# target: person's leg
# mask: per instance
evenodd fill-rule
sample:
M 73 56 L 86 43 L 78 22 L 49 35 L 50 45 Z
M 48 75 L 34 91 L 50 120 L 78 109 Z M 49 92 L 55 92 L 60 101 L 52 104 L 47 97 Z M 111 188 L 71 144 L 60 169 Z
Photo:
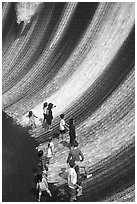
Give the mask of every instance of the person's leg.
M 52 195 L 49 189 L 47 189 L 47 193 L 48 193 L 51 198 L 52 196 Z
M 70 145 L 73 146 L 74 141 L 74 137 L 72 136 L 70 136 Z
M 49 124 L 46 122 L 45 128 L 47 132 L 49 129 Z
M 76 189 L 74 189 L 70 188 L 70 202 L 72 202 L 76 201 Z
M 40 203 L 41 198 L 42 192 L 43 191 L 39 190 L 39 196 L 38 200 Z
M 34 128 L 36 128 L 36 123 L 34 121 Z
M 79 186 L 81 184 L 80 179 L 80 173 L 79 166 L 77 164 L 75 167 L 75 170 L 77 174 L 77 182 Z
M 85 171 L 85 175 L 87 176 L 89 172 L 88 173 L 88 169 L 85 165 L 84 169 Z
M 43 120 L 43 124 L 42 124 L 45 129 L 46 123 L 46 119 L 45 114 L 43 114 L 44 118 Z
M 73 142 L 71 135 L 70 136 L 70 146 L 72 146 Z

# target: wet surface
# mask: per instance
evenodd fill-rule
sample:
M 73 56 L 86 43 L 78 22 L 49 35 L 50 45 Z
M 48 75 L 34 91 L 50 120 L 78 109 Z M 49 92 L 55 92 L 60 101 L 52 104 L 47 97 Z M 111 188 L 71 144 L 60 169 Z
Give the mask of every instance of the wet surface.
M 8 115 L 14 118 L 14 120 L 10 118 L 3 113 L 2 124 L 3 128 L 2 133 L 2 191 L 3 201 L 26 201 L 31 202 L 37 200 L 34 177 L 37 162 L 36 145 L 44 151 L 43 160 L 46 157 L 48 137 L 52 136 L 55 147 L 54 154 L 49 167 L 49 184 L 53 197 L 49 198 L 47 194 L 43 195 L 42 201 L 69 201 L 69 190 L 67 186 L 66 173 L 66 159 L 70 148 L 68 132 L 66 132 L 63 143 L 58 143 L 60 114 L 64 112 L 66 123 L 73 117 L 75 122 L 76 130 L 76 138 L 83 153 L 85 158 L 82 165 L 88 165 L 89 173 L 93 174 L 91 178 L 82 181 L 83 191 L 83 195 L 77 199 L 80 201 L 119 201 L 126 202 L 135 200 L 135 109 L 135 6 L 134 2 L 104 2 L 76 3 L 72 2 L 68 3 L 43 3 L 37 14 L 32 17 L 30 23 L 24 27 L 23 21 L 19 26 L 16 21 L 16 9 L 17 3 L 3 2 L 2 23 L 3 30 L 2 55 L 2 108 Z M 53 102 L 57 106 L 53 111 L 53 117 L 52 130 L 47 133 L 42 125 L 43 117 L 43 102 Z M 36 122 L 37 127 L 34 131 L 27 130 L 28 118 L 26 116 L 31 109 L 37 115 Z

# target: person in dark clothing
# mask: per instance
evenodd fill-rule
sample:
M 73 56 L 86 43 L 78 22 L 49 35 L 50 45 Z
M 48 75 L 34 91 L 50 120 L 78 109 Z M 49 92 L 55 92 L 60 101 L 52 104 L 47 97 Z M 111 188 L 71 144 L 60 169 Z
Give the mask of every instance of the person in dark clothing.
M 71 148 L 70 152 L 69 152 L 67 160 L 67 164 L 69 164 L 72 159 L 75 163 L 75 172 L 76 170 L 78 183 L 80 186 L 80 174 L 79 167 L 80 167 L 84 168 L 85 172 L 85 175 L 88 176 L 88 174 L 87 167 L 81 165 L 81 163 L 84 159 L 84 156 L 81 150 L 80 149 L 79 147 L 78 149 L 78 143 L 79 142 L 75 141 L 73 143 L 73 147 L 75 148 Z
M 52 109 L 57 106 L 53 106 L 53 105 L 54 104 L 50 103 L 49 102 L 48 107 L 46 110 L 46 122 L 47 126 L 46 124 L 47 128 L 46 127 L 47 131 L 51 129 L 50 128 L 52 123 L 53 118 Z
M 74 119 L 72 117 L 69 121 L 69 129 L 70 143 L 71 147 L 72 146 L 74 141 L 76 137 L 75 127 L 74 123 Z

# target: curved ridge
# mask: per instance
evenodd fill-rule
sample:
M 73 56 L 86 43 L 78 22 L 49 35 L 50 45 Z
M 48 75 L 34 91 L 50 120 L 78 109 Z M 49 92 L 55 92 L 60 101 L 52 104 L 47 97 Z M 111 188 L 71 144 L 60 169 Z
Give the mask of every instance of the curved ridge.
M 56 142 L 59 126 L 60 114 L 65 112 L 66 122 L 72 116 L 75 120 L 77 139 L 85 156 L 84 164 L 89 164 L 89 171 L 93 173 L 93 177 L 83 183 L 83 188 L 84 194 L 81 198 L 81 201 L 121 201 L 134 200 L 134 195 L 135 151 L 135 78 L 135 4 L 131 2 L 93 2 L 84 3 L 79 2 L 49 3 L 43 3 L 37 14 L 33 16 L 29 24 L 24 27 L 23 21 L 19 26 L 17 23 L 15 7 L 17 3 L 7 3 L 3 2 L 2 24 L 3 37 L 2 52 L 2 87 L 3 91 L 2 96 L 2 100 L 3 110 L 15 119 L 15 121 L 23 126 L 27 126 L 28 120 L 26 116 L 31 109 L 39 118 L 36 121 L 37 127 L 31 136 L 35 138 L 39 143 L 46 145 L 48 136 L 53 136 Z M 42 105 L 46 101 L 57 105 L 53 112 L 54 117 L 51 132 L 46 132 L 41 123 L 43 116 Z M 59 160 L 55 156 L 56 162 L 51 164 L 51 174 L 57 182 L 57 186 L 64 184 L 60 177 L 53 172 L 56 169 L 57 173 L 65 163 L 68 150 L 64 146 L 63 150 L 58 152 Z

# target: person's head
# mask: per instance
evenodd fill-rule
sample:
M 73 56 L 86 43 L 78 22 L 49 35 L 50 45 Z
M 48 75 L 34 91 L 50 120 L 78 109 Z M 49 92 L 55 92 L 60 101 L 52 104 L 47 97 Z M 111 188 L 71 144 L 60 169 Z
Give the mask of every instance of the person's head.
M 65 115 L 63 113 L 62 115 L 61 113 L 60 118 L 63 119 Z
M 53 104 L 51 103 L 48 104 L 48 109 L 52 109 L 53 108 Z
M 72 117 L 70 120 L 69 118 L 69 123 L 70 125 L 74 123 L 74 119 Z
M 69 162 L 69 165 L 72 169 L 75 165 L 75 160 L 73 159 L 72 158 Z
M 42 180 L 42 174 L 37 174 L 37 182 L 41 182 Z
M 78 147 L 78 143 L 75 139 L 73 143 L 74 148 L 77 147 Z
M 48 106 L 48 103 L 46 101 L 43 105 L 44 108 Z
M 49 137 L 48 141 L 51 142 L 52 141 L 52 137 Z
M 31 111 L 29 111 L 29 118 L 32 116 L 33 112 Z
M 42 157 L 43 155 L 43 150 L 39 150 L 37 154 L 39 156 L 37 157 Z

